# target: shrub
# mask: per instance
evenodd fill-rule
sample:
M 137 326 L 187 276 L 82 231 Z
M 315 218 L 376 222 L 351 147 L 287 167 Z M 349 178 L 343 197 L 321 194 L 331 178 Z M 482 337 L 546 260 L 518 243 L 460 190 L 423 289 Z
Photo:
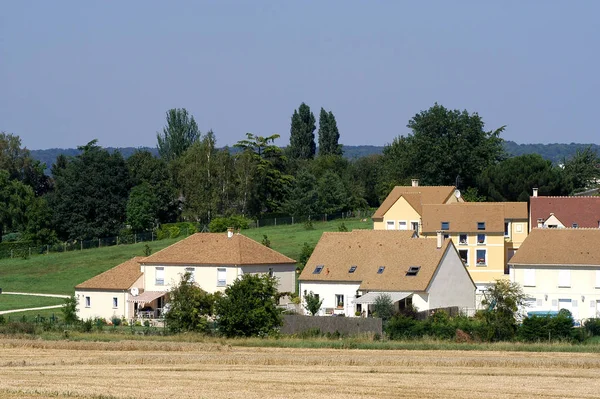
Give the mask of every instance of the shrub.
M 36 330 L 34 323 L 26 322 L 11 322 L 4 324 L 0 327 L 0 333 L 7 334 L 27 334 L 31 335 L 35 334 Z
M 263 235 L 262 244 L 267 247 L 269 248 L 271 247 L 271 243 L 267 235 Z
M 600 319 L 596 318 L 591 318 L 587 320 L 586 320 L 584 324 L 584 328 L 589 335 L 594 336 L 599 336 L 600 334 Z
M 75 323 L 78 321 L 77 312 L 78 301 L 77 296 L 76 298 L 74 294 L 70 297 L 65 299 L 65 305 L 61 308 L 64 318 L 65 323 L 70 325 Z
M 343 222 L 338 225 L 338 231 L 341 232 L 347 232 L 348 230 L 348 229 L 345 224 L 344 222 Z
M 307 230 L 314 230 L 314 226 L 313 225 L 312 220 L 308 219 L 308 220 L 304 222 L 304 229 Z
M 213 218 L 209 224 L 209 228 L 210 232 L 225 232 L 228 228 L 243 229 L 249 229 L 249 219 L 239 215 L 232 215 L 234 216 L 227 217 Z
M 319 299 L 319 296 L 314 294 L 312 291 L 311 291 L 304 296 L 305 302 L 304 308 L 313 316 L 318 313 L 322 305 L 323 299 Z
M 120 323 L 122 322 L 120 318 L 115 316 L 115 317 L 112 318 L 111 321 L 114 327 L 117 327 L 122 324 Z
M 563 340 L 572 338 L 573 320 L 571 313 L 567 310 L 563 309 L 555 316 L 550 315 L 540 316 L 534 316 L 525 318 L 519 327 L 518 336 L 521 340 L 528 341 L 537 341 L 559 339 Z
M 385 322 L 391 318 L 394 313 L 394 309 L 393 302 L 390 295 L 385 293 L 381 293 L 375 298 L 375 302 L 373 305 L 373 313 L 375 317 L 379 317 Z

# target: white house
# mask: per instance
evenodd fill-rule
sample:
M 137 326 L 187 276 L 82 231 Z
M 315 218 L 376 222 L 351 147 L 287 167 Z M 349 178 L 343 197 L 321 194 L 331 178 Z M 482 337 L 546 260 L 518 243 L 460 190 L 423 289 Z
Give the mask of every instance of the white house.
M 549 229 L 545 228 L 534 228 L 509 263 L 511 281 L 519 283 L 527 297 L 527 311 L 557 311 L 564 308 L 570 310 L 575 320 L 600 317 L 600 230 L 580 228 Z
M 475 308 L 475 286 L 458 253 L 451 240 L 443 240 L 441 233 L 437 240 L 420 238 L 412 231 L 357 230 L 350 232 L 324 233 L 299 278 L 301 300 L 305 304 L 305 296 L 311 292 L 324 300 L 319 315 L 334 314 L 342 314 L 349 316 L 364 312 L 369 313 L 378 295 L 385 293 L 391 296 L 397 310 L 410 306 L 416 307 L 419 311 L 454 306 L 471 309 Z

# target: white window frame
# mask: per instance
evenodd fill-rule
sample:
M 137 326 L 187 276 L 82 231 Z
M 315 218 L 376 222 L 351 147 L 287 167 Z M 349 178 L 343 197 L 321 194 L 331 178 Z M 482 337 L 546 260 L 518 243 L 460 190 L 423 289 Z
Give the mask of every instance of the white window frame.
M 468 245 L 468 234 L 464 233 L 460 233 L 459 236 L 459 245 Z M 465 238 L 464 242 L 461 240 L 461 236 L 464 236 Z
M 186 267 L 185 269 L 185 273 L 187 273 L 189 272 L 191 276 L 190 282 L 195 282 L 195 271 L 196 271 L 195 267 Z
M 469 266 L 469 249 L 465 249 L 461 248 L 457 251 L 459 251 L 459 256 L 461 259 L 462 261 L 462 257 L 460 255 L 461 250 L 462 251 L 466 251 L 466 261 L 464 262 L 465 266 Z
M 113 297 L 112 300 L 112 305 L 113 309 L 117 309 L 118 307 L 118 297 Z
M 570 270 L 559 270 L 558 273 L 558 287 L 561 288 L 570 288 L 571 286 L 571 274 Z
M 399 220 L 398 223 L 398 230 L 408 230 L 408 222 L 405 220 Z
M 343 309 L 345 305 L 345 299 L 343 294 L 335 294 L 335 304 L 334 304 L 336 309 Z M 342 303 L 342 305 L 341 307 L 337 305 L 341 302 Z M 340 300 L 341 298 L 341 301 Z
M 535 287 L 536 285 L 536 280 L 535 269 L 524 269 L 523 272 L 523 286 L 528 287 Z
M 476 252 L 476 266 L 482 267 L 487 266 L 487 249 L 477 249 Z M 484 258 L 484 262 L 482 263 L 481 263 L 478 261 L 482 258 L 479 257 L 479 251 L 483 251 L 484 255 L 483 260 Z
M 155 285 L 160 286 L 166 285 L 165 284 L 164 271 L 165 273 L 164 267 L 155 267 Z
M 217 287 L 225 287 L 226 285 L 226 273 L 227 269 L 225 268 L 218 268 L 217 271 Z
M 395 221 L 393 220 L 387 220 L 386 223 L 386 230 L 395 230 Z M 389 227 L 391 226 L 392 228 Z
M 86 308 L 90 308 L 91 306 L 91 297 L 89 296 L 85 296 L 85 306 Z

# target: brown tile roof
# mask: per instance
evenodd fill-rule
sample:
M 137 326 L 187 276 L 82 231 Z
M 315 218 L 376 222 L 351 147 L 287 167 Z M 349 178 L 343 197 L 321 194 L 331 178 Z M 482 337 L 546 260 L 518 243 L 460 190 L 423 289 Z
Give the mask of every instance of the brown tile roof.
M 504 207 L 504 219 L 528 219 L 529 215 L 527 202 L 500 202 Z
M 386 212 L 397 202 L 400 197 L 404 197 L 419 214 L 421 214 L 421 206 L 424 204 L 440 204 L 445 203 L 455 190 L 455 186 L 419 186 L 415 187 L 411 186 L 395 186 L 371 218 L 375 219 L 379 219 L 383 218 Z
M 135 257 L 115 267 L 92 278 L 76 286 L 75 289 L 95 289 L 118 290 L 128 290 L 142 275 L 140 268 L 140 261 L 144 259 L 144 257 Z
M 303 281 L 360 282 L 360 289 L 379 291 L 425 291 L 451 241 L 447 239 L 441 249 L 436 249 L 436 240 L 421 238 L 412 238 L 412 232 L 406 231 L 362 230 L 355 230 L 351 232 L 324 232 L 299 278 Z M 417 276 L 405 276 L 410 266 L 421 266 Z M 318 265 L 324 266 L 320 274 L 312 274 Z M 386 266 L 382 274 L 377 273 L 379 266 Z M 357 266 L 355 273 L 349 273 L 350 266 Z
M 227 233 L 196 233 L 146 258 L 143 264 L 174 264 L 197 265 L 245 265 L 268 264 L 295 264 L 296 261 L 241 234 L 234 234 L 232 238 L 227 238 Z
M 537 220 L 541 219 L 545 220 L 549 218 L 551 213 L 562 222 L 565 227 L 571 227 L 575 222 L 579 227 L 590 228 L 598 228 L 600 219 L 600 196 L 549 197 L 545 196 L 530 197 L 531 221 L 532 226 L 537 226 Z
M 505 207 L 500 203 L 468 202 L 441 205 L 423 205 L 422 224 L 422 231 L 425 233 L 431 233 L 441 230 L 441 222 L 449 222 L 449 228 L 445 231 L 452 232 L 462 232 L 466 233 L 477 232 L 483 233 L 488 232 L 504 232 L 504 215 Z M 478 222 L 485 222 L 485 230 L 478 230 Z
M 540 229 L 536 228 L 531 231 L 518 250 L 508 263 L 518 265 L 600 265 L 600 229 L 573 229 L 569 228 L 559 229 Z

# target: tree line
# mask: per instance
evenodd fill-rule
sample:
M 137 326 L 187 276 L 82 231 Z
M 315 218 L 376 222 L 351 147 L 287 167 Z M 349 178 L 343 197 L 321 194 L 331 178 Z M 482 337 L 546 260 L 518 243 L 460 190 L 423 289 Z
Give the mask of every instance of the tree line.
M 469 201 L 527 201 L 532 187 L 539 187 L 541 195 L 565 195 L 597 185 L 600 161 L 597 152 L 591 147 L 584 148 L 558 166 L 536 154 L 509 157 L 504 149 L 503 126 L 489 131 L 478 113 L 448 109 L 438 104 L 418 113 L 408 121 L 409 134 L 398 136 L 379 153 L 352 159 L 345 158 L 337 122 L 333 112 L 321 108 L 318 123 L 309 106 L 303 103 L 292 114 L 290 121 L 290 142 L 284 147 L 278 134 L 267 136 L 246 132 L 232 148 L 217 146 L 217 135 L 211 130 L 202 133 L 195 118 L 184 109 L 167 110 L 165 125 L 157 135 L 157 155 L 141 148 L 126 158 L 120 152 L 101 147 L 96 140 L 79 147 L 76 155 L 59 155 L 51 167 L 51 178 L 44 173 L 45 165 L 34 159 L 16 135 L 0 132 L 0 238 L 28 240 L 44 244 L 59 240 L 78 240 L 117 235 L 123 231 L 138 232 L 150 230 L 161 224 L 182 220 L 205 224 L 217 217 L 244 216 L 249 218 L 284 215 L 305 219 L 313 215 L 377 207 L 395 185 L 408 185 L 413 177 L 420 179 L 422 185 L 456 185 Z

